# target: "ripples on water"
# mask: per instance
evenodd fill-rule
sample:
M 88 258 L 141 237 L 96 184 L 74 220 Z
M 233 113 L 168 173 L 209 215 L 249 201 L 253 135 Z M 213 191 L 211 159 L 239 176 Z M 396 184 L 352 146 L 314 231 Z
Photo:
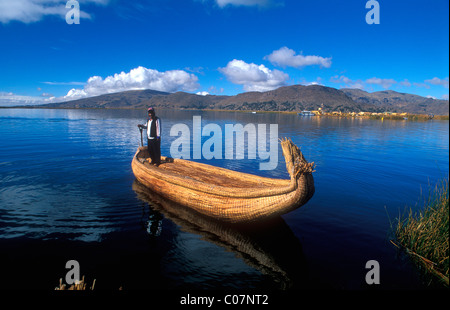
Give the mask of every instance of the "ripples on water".
M 46 238 L 63 233 L 85 241 L 99 240 L 103 234 L 120 227 L 116 220 L 109 222 L 111 211 L 119 219 L 126 215 L 127 210 L 126 205 L 120 205 L 121 199 L 120 193 L 126 190 L 119 184 L 130 177 L 123 174 L 123 166 L 115 170 L 116 162 L 128 163 L 123 150 L 127 142 L 123 135 L 129 128 L 124 128 L 125 124 L 121 124 L 116 120 L 106 121 L 64 118 L 6 118 L 1 119 L 2 143 L 6 148 L 1 157 L 2 167 L 2 218 L 7 225 L 2 225 L 2 236 L 10 238 L 24 235 L 36 238 Z M 117 201 L 120 204 L 111 210 L 111 203 Z
M 65 274 L 64 261 L 79 257 L 83 267 L 100 281 L 99 287 L 112 288 L 125 284 L 129 287 L 212 288 L 278 288 L 314 286 L 340 288 L 364 288 L 365 261 L 377 258 L 387 272 L 384 276 L 385 287 L 421 287 L 409 264 L 399 260 L 388 241 L 389 216 L 394 217 L 406 206 L 415 206 L 431 185 L 448 174 L 448 122 L 377 121 L 356 119 L 299 118 L 295 115 L 184 111 L 159 111 L 164 131 L 162 153 L 168 156 L 171 142 L 178 137 L 169 137 L 170 128 L 176 123 L 186 123 L 192 130 L 192 116 L 201 115 L 203 124 L 216 123 L 224 129 L 225 124 L 278 124 L 278 137 L 290 137 L 302 150 L 307 160 L 316 162 L 315 183 L 317 192 L 307 205 L 286 215 L 277 223 L 262 229 L 241 230 L 203 222 L 196 223 L 196 217 L 183 218 L 170 213 L 157 202 L 136 191 L 130 163 L 140 139 L 136 124 L 144 122 L 145 111 L 123 110 L 46 110 L 0 109 L 0 142 L 2 149 L 0 156 L 0 245 L 7 260 L 1 264 L 27 264 L 31 249 L 42 249 L 33 254 L 37 262 L 47 262 L 47 268 L 34 275 L 47 278 L 43 288 L 49 288 Z M 278 154 L 278 170 L 258 171 L 259 159 L 201 161 L 230 169 L 254 173 L 269 177 L 288 178 L 280 148 Z M 108 279 L 108 284 L 101 284 L 100 278 Z M 144 277 L 152 277 L 154 281 L 145 281 Z M 289 249 L 296 259 L 290 259 Z

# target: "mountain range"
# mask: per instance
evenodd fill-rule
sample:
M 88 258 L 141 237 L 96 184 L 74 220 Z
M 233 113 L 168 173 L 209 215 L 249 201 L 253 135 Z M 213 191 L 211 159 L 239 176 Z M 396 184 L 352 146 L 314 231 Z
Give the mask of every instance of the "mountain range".
M 345 112 L 405 112 L 413 114 L 426 114 L 449 115 L 449 101 L 430 98 L 389 90 L 370 93 L 359 89 L 339 89 L 318 85 L 305 86 L 301 85 L 293 85 L 278 88 L 274 90 L 263 92 L 247 92 L 231 96 L 209 95 L 199 95 L 183 92 L 170 93 L 151 90 L 134 90 L 108 94 L 70 101 L 48 104 L 44 107 L 61 108 L 144 108 L 150 106 L 164 108 L 193 109 L 244 110 L 259 111 L 291 111 L 314 110 L 321 108 L 326 112 L 340 111 Z

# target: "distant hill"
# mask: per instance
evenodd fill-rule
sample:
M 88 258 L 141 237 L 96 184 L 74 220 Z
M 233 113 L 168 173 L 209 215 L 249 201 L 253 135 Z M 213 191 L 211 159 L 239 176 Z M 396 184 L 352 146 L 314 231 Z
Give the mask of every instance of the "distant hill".
M 148 90 L 134 90 L 115 93 L 107 94 L 64 102 L 47 104 L 46 107 L 78 108 L 125 108 L 127 107 L 131 108 L 143 106 L 146 106 L 151 98 L 157 96 L 166 96 L 171 94 L 169 93 L 152 90 L 146 89 Z
M 370 93 L 357 89 L 339 89 L 317 85 L 304 86 L 300 85 L 292 85 L 265 92 L 247 92 L 232 96 L 199 95 L 183 92 L 169 93 L 150 90 L 135 90 L 97 96 L 72 101 L 49 104 L 45 107 L 74 108 L 144 108 L 148 106 L 167 108 L 192 109 L 212 109 L 266 111 L 291 111 L 314 110 L 321 108 L 327 112 L 337 111 L 348 112 L 359 112 L 363 111 L 372 112 L 406 112 L 414 114 L 424 114 L 449 115 L 449 101 L 432 99 L 410 94 L 401 93 L 389 90 Z
M 316 110 L 321 107 L 325 110 L 333 111 L 340 110 L 344 112 L 357 111 L 361 111 L 365 108 L 369 108 L 369 105 L 357 103 L 340 90 L 333 88 L 316 85 L 306 86 L 296 85 L 277 88 L 271 91 L 263 92 L 249 92 L 226 98 L 217 103 L 217 109 L 238 110 L 289 111 Z
M 342 91 L 356 102 L 361 104 L 365 103 L 374 106 L 378 106 L 383 108 L 387 111 L 398 112 L 405 112 L 415 114 L 426 114 L 449 115 L 449 100 L 438 100 L 431 98 L 422 97 L 417 95 L 396 92 L 391 90 L 370 93 L 357 89 L 340 89 Z

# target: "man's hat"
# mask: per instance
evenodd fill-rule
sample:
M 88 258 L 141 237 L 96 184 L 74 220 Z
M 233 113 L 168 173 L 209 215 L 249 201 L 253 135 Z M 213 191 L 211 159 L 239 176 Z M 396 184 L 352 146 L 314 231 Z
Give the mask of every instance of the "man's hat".
M 154 111 L 153 107 L 149 107 L 147 111 L 149 112 L 147 113 L 154 113 Z

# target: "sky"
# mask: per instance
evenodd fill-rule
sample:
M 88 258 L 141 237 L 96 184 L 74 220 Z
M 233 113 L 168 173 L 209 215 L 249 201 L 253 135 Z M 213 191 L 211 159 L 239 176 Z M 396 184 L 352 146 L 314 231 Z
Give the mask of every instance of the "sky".
M 317 84 L 335 88 L 358 88 L 369 92 L 389 90 L 442 99 L 449 99 L 449 0 L 326 0 L 97 0 L 0 0 L 0 106 L 31 104 L 65 101 L 133 89 L 152 89 L 169 92 L 182 91 L 204 95 L 234 95 L 249 91 L 268 91 L 282 86 Z M 79 7 L 79 23 L 71 23 L 77 20 L 76 7 Z

